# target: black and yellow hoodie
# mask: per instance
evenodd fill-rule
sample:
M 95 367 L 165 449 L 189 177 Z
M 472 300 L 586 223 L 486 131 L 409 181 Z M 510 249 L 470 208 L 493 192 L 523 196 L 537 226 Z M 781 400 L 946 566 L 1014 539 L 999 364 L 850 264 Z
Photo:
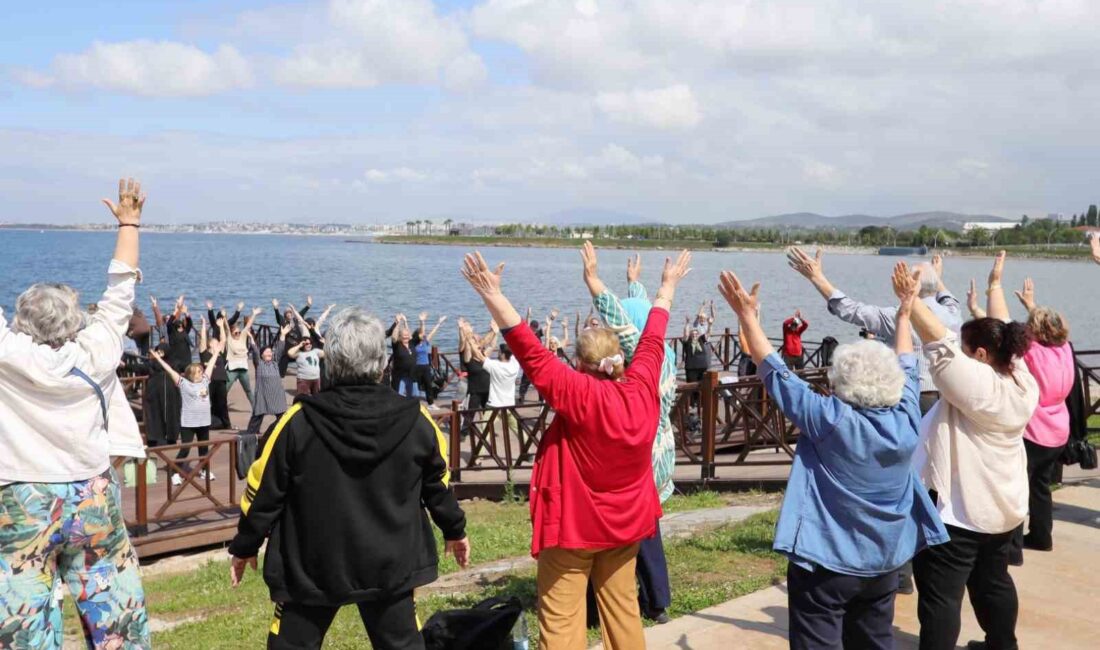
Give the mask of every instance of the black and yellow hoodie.
M 335 606 L 401 594 L 436 580 L 438 556 L 426 510 L 448 541 L 465 537 L 465 516 L 448 484 L 445 438 L 417 400 L 400 396 L 390 388 L 376 385 L 335 385 L 312 397 L 300 397 L 273 429 L 258 461 L 250 468 L 237 533 L 228 550 L 234 557 L 255 557 L 266 536 L 270 537 L 262 570 L 273 601 Z

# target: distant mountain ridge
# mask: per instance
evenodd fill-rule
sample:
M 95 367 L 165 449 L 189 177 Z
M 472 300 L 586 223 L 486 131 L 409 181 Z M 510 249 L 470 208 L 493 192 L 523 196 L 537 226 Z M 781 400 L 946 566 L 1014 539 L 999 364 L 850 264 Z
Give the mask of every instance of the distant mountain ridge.
M 787 228 L 817 229 L 834 227 L 844 229 L 856 229 L 868 226 L 889 227 L 908 230 L 915 229 L 925 226 L 936 229 L 960 231 L 966 222 L 1007 222 L 1011 220 L 994 215 L 974 214 L 966 214 L 947 211 L 931 211 L 911 213 L 887 217 L 858 214 L 837 216 L 832 217 L 819 214 L 806 212 L 777 215 L 754 219 L 722 222 L 714 225 L 723 228 L 739 229 L 758 228 Z

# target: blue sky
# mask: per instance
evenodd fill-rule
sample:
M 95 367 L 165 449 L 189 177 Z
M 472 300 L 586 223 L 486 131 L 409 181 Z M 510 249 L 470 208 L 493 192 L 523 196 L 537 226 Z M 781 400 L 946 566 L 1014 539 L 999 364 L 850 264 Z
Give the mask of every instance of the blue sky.
M 575 208 L 603 209 L 672 222 L 709 222 L 796 211 L 887 214 L 938 209 L 1009 216 L 1080 212 L 1094 201 L 1100 126 L 1092 112 L 1100 99 L 1100 65 L 1094 44 L 1100 6 L 1086 0 L 972 0 L 898 4 L 848 0 L 616 0 L 463 0 L 326 0 L 290 2 L 183 2 L 86 2 L 6 3 L 0 35 L 0 221 L 86 222 L 98 218 L 95 202 L 121 173 L 143 177 L 157 217 L 170 222 L 233 220 L 396 222 L 419 218 L 532 219 Z

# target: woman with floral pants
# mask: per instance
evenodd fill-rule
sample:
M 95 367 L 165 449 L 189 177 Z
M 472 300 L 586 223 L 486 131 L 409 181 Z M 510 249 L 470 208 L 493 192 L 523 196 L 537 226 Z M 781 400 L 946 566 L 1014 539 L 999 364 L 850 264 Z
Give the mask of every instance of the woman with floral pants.
M 62 648 L 61 582 L 72 592 L 88 647 L 97 650 L 150 648 L 149 631 L 138 562 L 123 520 L 119 486 L 111 468 L 111 456 L 144 458 L 144 442 L 116 372 L 132 313 L 135 287 L 138 280 L 139 232 L 144 195 L 135 180 L 120 180 L 118 204 L 104 200 L 118 222 L 117 239 L 106 288 L 93 315 L 85 316 L 76 291 L 66 285 L 39 283 L 20 294 L 10 326 L 0 311 L 0 649 L 58 649 Z

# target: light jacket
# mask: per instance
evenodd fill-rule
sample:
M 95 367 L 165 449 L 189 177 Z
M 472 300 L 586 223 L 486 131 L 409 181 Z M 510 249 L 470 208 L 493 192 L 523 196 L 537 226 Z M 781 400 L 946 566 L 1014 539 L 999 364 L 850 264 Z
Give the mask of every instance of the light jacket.
M 1028 483 L 1023 433 L 1039 401 L 1039 387 L 1021 359 L 1014 360 L 1011 375 L 1002 375 L 986 364 L 965 356 L 958 345 L 956 336 L 949 332 L 946 338 L 923 346 L 932 377 L 941 398 L 922 420 L 921 445 L 914 457 L 914 463 L 927 487 L 937 492 L 939 513 L 946 524 L 982 533 L 995 534 L 1010 531 L 1022 523 L 1028 511 Z
M 145 457 L 144 446 L 135 417 L 116 374 L 122 356 L 123 342 L 132 314 L 135 286 L 141 272 L 114 259 L 108 271 L 108 286 L 98 304 L 98 309 L 75 339 L 56 349 L 34 342 L 29 335 L 12 331 L 0 309 L 0 484 L 16 482 L 72 482 L 91 478 L 108 469 L 110 456 Z M 70 372 L 77 367 L 99 385 L 108 402 L 109 431 L 105 425 L 99 399 L 92 386 Z
M 775 352 L 762 361 L 759 372 L 769 397 L 802 431 L 775 533 L 774 549 L 788 556 L 792 562 L 811 571 L 817 565 L 838 573 L 864 577 L 881 575 L 897 569 L 925 547 L 946 542 L 949 536 L 928 495 L 911 467 L 911 457 L 918 444 L 919 388 L 916 356 L 904 355 L 899 359 L 907 378 L 900 403 L 891 408 L 856 408 L 834 396 L 826 397 L 815 392 L 808 383 L 790 371 Z

